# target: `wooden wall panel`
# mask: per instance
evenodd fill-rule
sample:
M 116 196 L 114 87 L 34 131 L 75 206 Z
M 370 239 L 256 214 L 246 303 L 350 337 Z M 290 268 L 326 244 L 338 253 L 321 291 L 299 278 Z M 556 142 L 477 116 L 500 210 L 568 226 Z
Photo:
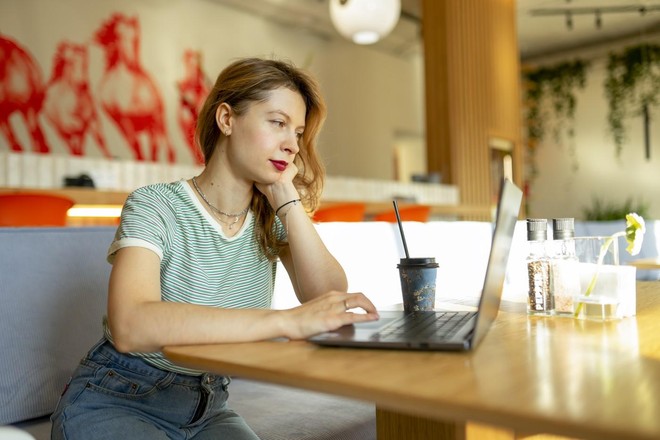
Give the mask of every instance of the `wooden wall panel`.
M 448 57 L 447 52 L 448 43 L 446 30 L 447 26 L 447 14 L 445 8 L 439 7 L 432 1 L 422 0 L 422 7 L 423 23 L 422 27 L 425 55 L 424 61 L 425 77 L 426 125 L 427 149 L 427 166 L 429 171 L 441 172 L 444 183 L 450 183 L 454 181 L 452 173 L 449 128 L 449 101 L 448 90 L 449 84 L 447 76 L 448 71 L 446 61 Z
M 522 182 L 521 152 L 520 147 L 522 124 L 519 85 L 519 61 L 515 23 L 515 0 L 422 0 L 423 30 L 425 61 L 427 154 L 429 171 L 442 172 L 443 182 L 458 185 L 462 204 L 485 205 L 493 203 L 493 188 L 491 188 L 489 138 L 496 137 L 510 141 L 514 147 L 514 180 L 518 183 Z

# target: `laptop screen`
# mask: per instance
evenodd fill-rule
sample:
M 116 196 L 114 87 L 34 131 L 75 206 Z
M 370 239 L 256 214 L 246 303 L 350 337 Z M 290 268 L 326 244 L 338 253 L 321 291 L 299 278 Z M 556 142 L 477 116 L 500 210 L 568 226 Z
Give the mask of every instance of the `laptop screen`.
M 497 212 L 496 225 L 493 235 L 487 272 L 485 277 L 483 290 L 479 306 L 479 316 L 472 345 L 477 345 L 487 332 L 497 315 L 501 300 L 501 291 L 503 287 L 512 239 L 517 221 L 523 192 L 509 180 L 504 178 L 501 186 Z

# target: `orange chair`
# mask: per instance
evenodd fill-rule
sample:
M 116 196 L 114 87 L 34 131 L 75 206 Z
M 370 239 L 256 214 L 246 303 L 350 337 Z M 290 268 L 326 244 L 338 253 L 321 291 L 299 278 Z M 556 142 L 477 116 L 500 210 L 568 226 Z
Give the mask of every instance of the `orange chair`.
M 14 194 L 8 193 L 6 194 L 0 194 L 0 226 L 66 226 L 67 220 L 67 212 L 74 204 L 73 200 L 63 196 L 49 194 L 33 193 L 18 193 Z
M 313 217 L 313 222 L 359 222 L 364 221 L 366 206 L 364 203 L 344 203 L 322 207 L 316 211 Z
M 427 222 L 430 216 L 431 207 L 427 205 L 409 205 L 407 206 L 399 206 L 398 208 L 401 221 L 410 221 Z M 381 221 L 393 223 L 397 222 L 395 211 L 392 208 L 392 210 L 376 214 L 373 219 L 376 221 Z

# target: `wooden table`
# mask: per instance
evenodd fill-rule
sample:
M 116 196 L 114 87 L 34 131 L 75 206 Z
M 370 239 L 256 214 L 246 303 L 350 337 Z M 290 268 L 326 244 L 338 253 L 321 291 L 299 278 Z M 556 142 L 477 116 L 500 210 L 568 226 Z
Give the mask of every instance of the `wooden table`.
M 635 267 L 640 270 L 656 270 L 660 269 L 660 257 L 654 257 L 656 258 L 650 257 L 652 258 L 643 258 L 631 261 L 628 264 Z
M 660 282 L 639 282 L 637 288 L 637 317 L 608 322 L 580 321 L 569 318 L 527 317 L 523 304 L 502 309 L 490 332 L 475 351 L 469 353 L 409 352 L 377 350 L 321 348 L 306 342 L 269 341 L 252 343 L 165 347 L 165 354 L 175 362 L 191 367 L 376 402 L 378 440 L 400 439 L 515 438 L 534 433 L 545 433 L 588 439 L 660 439 Z

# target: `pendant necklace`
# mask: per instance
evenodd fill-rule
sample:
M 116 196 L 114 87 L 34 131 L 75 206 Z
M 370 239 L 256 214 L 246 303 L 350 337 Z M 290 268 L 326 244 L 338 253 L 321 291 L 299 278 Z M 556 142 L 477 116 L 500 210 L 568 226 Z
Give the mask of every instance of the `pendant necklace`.
M 195 188 L 198 193 L 204 201 L 211 209 L 215 215 L 218 220 L 228 226 L 228 230 L 232 230 L 234 225 L 236 224 L 243 215 L 247 213 L 249 206 L 244 209 L 238 213 L 227 213 L 219 209 L 210 203 L 201 189 L 198 185 L 194 176 L 192 181 Z M 218 214 L 223 215 L 234 219 L 230 222 L 225 221 L 218 216 Z

